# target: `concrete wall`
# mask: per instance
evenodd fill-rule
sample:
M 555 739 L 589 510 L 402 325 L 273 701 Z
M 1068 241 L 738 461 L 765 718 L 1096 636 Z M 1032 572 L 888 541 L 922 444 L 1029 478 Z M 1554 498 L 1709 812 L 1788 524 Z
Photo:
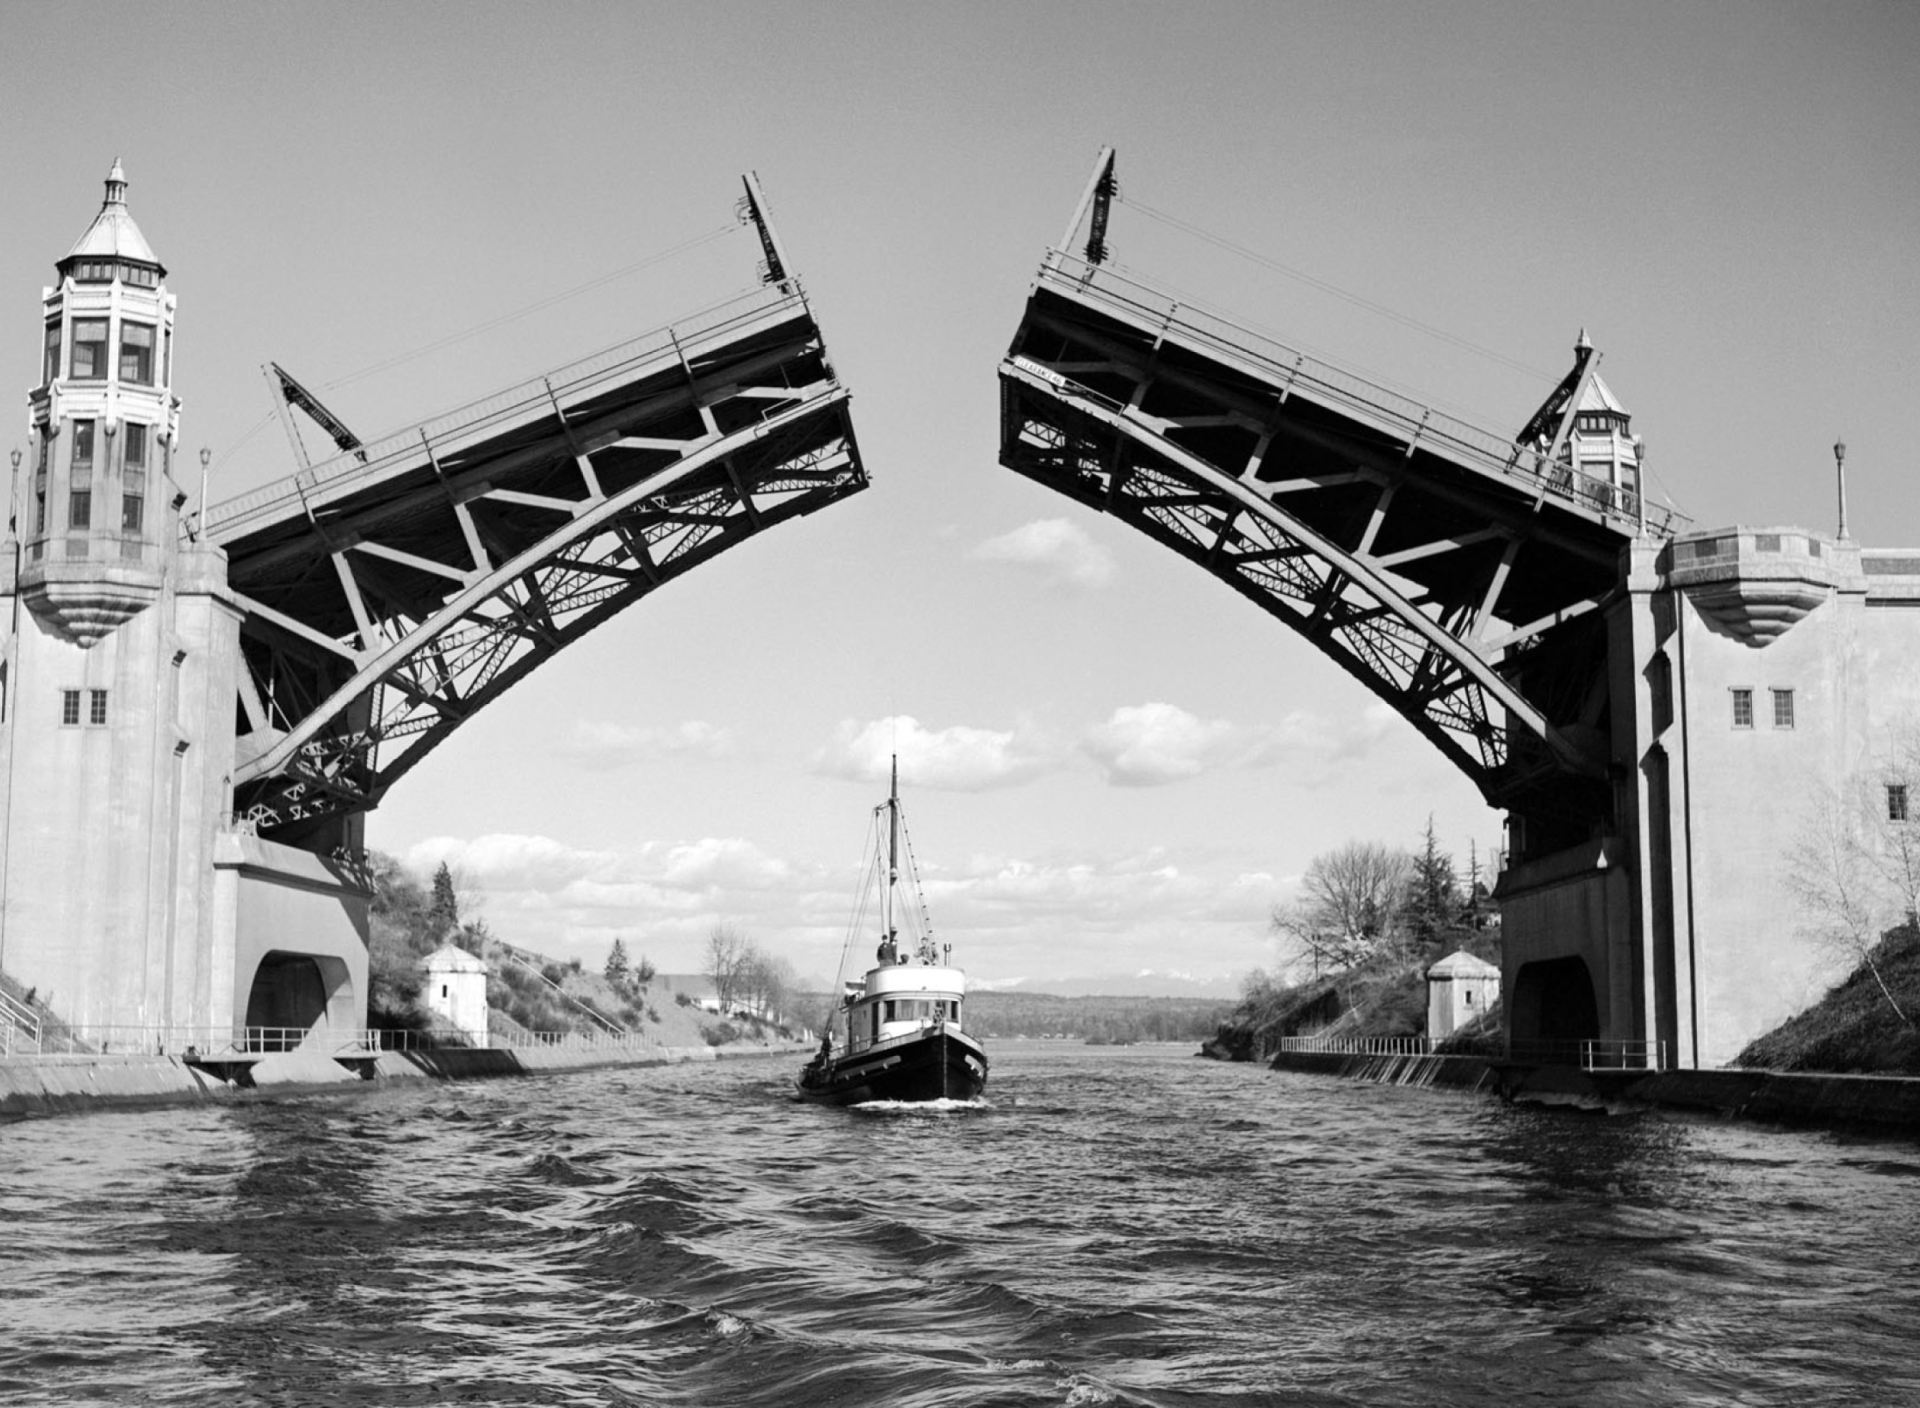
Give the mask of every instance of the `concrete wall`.
M 215 913 L 212 949 L 226 978 L 226 1024 L 248 1022 L 249 1003 L 263 964 L 298 956 L 310 957 L 320 972 L 325 1008 L 305 1022 L 261 1021 L 259 1025 L 308 1025 L 352 1032 L 365 1026 L 368 961 L 367 947 L 371 893 L 340 864 L 253 836 L 227 832 L 217 838 L 214 862 Z M 285 1009 L 275 1009 L 274 1017 L 286 1016 Z
M 1642 1040 L 1631 919 L 1634 891 L 1621 848 L 1615 843 L 1596 842 L 1507 867 L 1497 888 L 1502 910 L 1503 956 L 1501 982 L 1510 1036 L 1524 1040 L 1593 1035 L 1610 1040 Z M 1539 975 L 1548 964 L 1574 961 L 1584 967 L 1596 1007 L 1596 1029 L 1591 1032 L 1564 1032 L 1543 1028 L 1540 1007 Z

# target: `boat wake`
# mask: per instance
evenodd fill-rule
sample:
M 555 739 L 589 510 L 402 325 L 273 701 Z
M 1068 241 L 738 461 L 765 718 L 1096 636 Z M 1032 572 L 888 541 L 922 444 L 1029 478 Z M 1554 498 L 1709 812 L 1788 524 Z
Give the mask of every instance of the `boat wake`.
M 878 1100 L 857 1103 L 847 1107 L 853 1111 L 879 1116 L 895 1116 L 906 1117 L 960 1113 L 991 1110 L 996 1107 L 982 1096 L 967 1100 L 940 1098 L 922 1101 Z

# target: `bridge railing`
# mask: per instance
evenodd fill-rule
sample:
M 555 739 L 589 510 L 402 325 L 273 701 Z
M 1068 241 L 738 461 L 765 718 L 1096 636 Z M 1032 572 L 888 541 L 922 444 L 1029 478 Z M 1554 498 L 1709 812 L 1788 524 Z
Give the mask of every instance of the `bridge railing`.
M 1468 1056 L 1497 1061 L 1531 1064 L 1572 1066 L 1585 1071 L 1656 1071 L 1666 1069 L 1664 1042 L 1603 1040 L 1506 1040 L 1498 1038 L 1432 1039 L 1421 1037 L 1370 1038 L 1308 1035 L 1279 1038 L 1269 1046 L 1273 1052 L 1326 1053 L 1359 1056 L 1421 1057 L 1426 1056 Z
M 1039 282 L 1068 292 L 1084 302 L 1105 306 L 1132 323 L 1175 335 L 1213 356 L 1287 389 L 1300 388 L 1322 401 L 1379 424 L 1413 445 L 1429 448 L 1537 492 L 1597 511 L 1612 521 L 1637 529 L 1643 515 L 1648 533 L 1670 538 L 1690 521 L 1671 508 L 1642 502 L 1641 495 L 1515 444 L 1512 438 L 1447 414 L 1138 279 L 1056 249 L 1042 266 Z
M 446 1032 L 376 1029 L 345 1029 L 253 1026 L 243 1028 L 141 1024 L 61 1026 L 36 1022 L 30 1024 L 0 1018 L 0 1057 L 93 1056 L 167 1056 L 206 1062 L 245 1060 L 273 1054 L 299 1052 L 334 1057 L 371 1056 L 383 1051 L 428 1051 L 470 1047 L 475 1044 Z M 522 1031 L 490 1034 L 484 1046 L 507 1049 L 546 1048 L 638 1052 L 664 1050 L 664 1043 L 651 1035 L 629 1032 Z
M 693 352 L 734 339 L 752 326 L 806 306 L 803 294 L 764 286 L 736 296 L 683 319 L 388 436 L 335 456 L 303 471 L 205 509 L 199 531 L 226 542 L 287 513 L 291 508 L 423 463 L 427 448 L 444 458 L 531 420 L 555 415 L 555 399 L 563 406 L 637 377 L 644 369 L 686 361 Z

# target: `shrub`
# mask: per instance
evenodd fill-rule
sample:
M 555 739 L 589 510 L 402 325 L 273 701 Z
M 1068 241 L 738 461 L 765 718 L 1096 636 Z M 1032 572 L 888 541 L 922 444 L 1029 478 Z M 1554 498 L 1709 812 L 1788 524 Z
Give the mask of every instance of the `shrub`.
M 694 1005 L 691 996 L 685 992 L 677 992 L 675 995 L 675 1001 L 678 1006 L 687 1007 Z
M 722 1021 L 711 1026 L 703 1027 L 702 1034 L 707 1043 L 712 1046 L 720 1046 L 740 1039 L 741 1034 L 730 1022 Z

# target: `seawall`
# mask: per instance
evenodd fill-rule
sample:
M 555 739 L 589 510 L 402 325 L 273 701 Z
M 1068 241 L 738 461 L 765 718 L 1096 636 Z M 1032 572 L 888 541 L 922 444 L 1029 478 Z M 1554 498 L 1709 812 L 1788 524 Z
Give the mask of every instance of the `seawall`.
M 717 1050 L 712 1047 L 665 1047 L 636 1052 L 587 1047 L 539 1047 L 394 1051 L 334 1057 L 315 1052 L 276 1053 L 245 1061 L 204 1062 L 169 1056 L 99 1055 L 51 1055 L 0 1059 L 0 1121 L 104 1109 L 243 1099 L 256 1092 L 355 1087 L 370 1082 L 419 1079 L 460 1081 L 555 1073 L 613 1066 L 646 1067 L 762 1055 L 782 1056 L 804 1051 L 801 1046 Z
M 1765 1122 L 1920 1132 L 1920 1078 L 1880 1076 L 1788 1073 L 1745 1070 L 1683 1070 L 1660 1072 L 1585 1072 L 1566 1067 L 1526 1066 L 1464 1056 L 1361 1056 L 1338 1053 L 1282 1052 L 1271 1059 L 1269 1068 L 1339 1076 L 1390 1084 L 1451 1087 L 1498 1094 L 1507 1100 L 1614 1112 L 1657 1108 Z

